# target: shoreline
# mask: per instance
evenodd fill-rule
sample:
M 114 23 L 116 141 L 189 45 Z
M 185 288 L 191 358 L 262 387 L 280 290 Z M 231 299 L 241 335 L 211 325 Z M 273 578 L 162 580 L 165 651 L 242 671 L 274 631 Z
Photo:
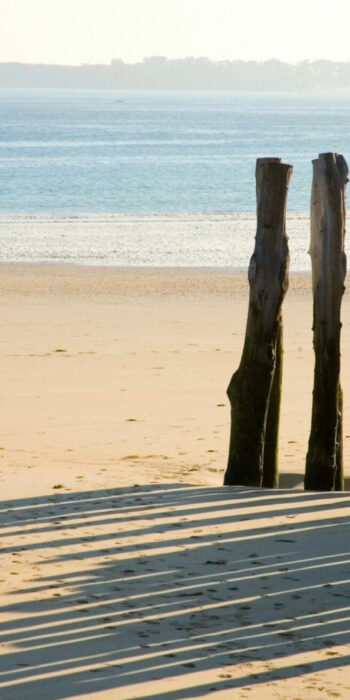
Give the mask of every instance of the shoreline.
M 205 295 L 214 296 L 247 295 L 249 291 L 247 270 L 240 270 L 228 267 L 189 267 L 119 266 L 79 265 L 72 263 L 8 263 L 0 262 L 0 293 L 6 296 L 10 293 L 21 295 L 44 293 L 50 295 L 72 293 L 75 297 L 89 293 L 100 296 L 115 294 L 122 296 L 182 295 L 201 296 Z M 287 294 L 295 293 L 302 296 L 311 294 L 311 272 L 294 271 L 289 273 L 289 288 Z
M 253 249 L 256 230 L 256 212 L 230 212 L 226 213 L 192 213 L 132 215 L 126 214 L 70 216 L 0 216 L 0 222 L 3 236 L 2 259 L 4 263 L 76 264 L 86 266 L 123 266 L 233 268 L 237 270 L 246 270 Z M 287 231 L 289 235 L 290 259 L 290 269 L 308 272 L 311 268 L 307 251 L 309 243 L 309 214 L 305 212 L 289 212 L 287 216 Z

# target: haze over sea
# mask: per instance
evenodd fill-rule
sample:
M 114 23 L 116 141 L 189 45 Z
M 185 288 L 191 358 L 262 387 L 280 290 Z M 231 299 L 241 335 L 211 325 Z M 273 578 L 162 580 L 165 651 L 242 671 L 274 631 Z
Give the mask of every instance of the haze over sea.
M 6 262 L 62 262 L 103 265 L 222 266 L 245 269 L 254 246 L 255 225 L 255 160 L 262 156 L 279 156 L 294 166 L 288 201 L 288 234 L 290 238 L 291 267 L 296 270 L 309 270 L 308 248 L 309 228 L 308 212 L 312 174 L 311 161 L 319 152 L 334 151 L 350 156 L 350 93 L 318 94 L 221 93 L 30 90 L 0 90 L 0 221 L 2 241 L 0 260 Z

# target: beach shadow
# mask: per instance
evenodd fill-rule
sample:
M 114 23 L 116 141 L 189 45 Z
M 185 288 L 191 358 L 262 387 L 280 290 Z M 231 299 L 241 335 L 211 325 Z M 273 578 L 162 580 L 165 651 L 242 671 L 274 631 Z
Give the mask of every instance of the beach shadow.
M 281 678 L 296 678 L 312 672 L 346 668 L 350 658 L 338 648 L 350 642 L 349 525 L 348 494 L 260 490 L 241 487 L 191 487 L 180 484 L 165 484 L 54 495 L 38 498 L 0 502 L 1 556 L 10 560 L 15 574 L 22 561 L 29 574 L 24 583 L 7 594 L 7 602 L 0 610 L 0 697 L 9 700 L 41 697 L 50 700 L 110 690 L 115 698 L 148 697 L 171 700 L 201 696 L 220 689 L 246 688 Z M 145 686 L 154 683 L 152 693 Z
M 299 473 L 289 472 L 279 474 L 279 488 L 286 489 L 291 489 L 298 488 L 303 489 L 304 485 L 304 478 L 305 474 L 301 472 Z M 345 475 L 344 480 L 344 487 L 345 491 L 350 491 L 350 477 Z

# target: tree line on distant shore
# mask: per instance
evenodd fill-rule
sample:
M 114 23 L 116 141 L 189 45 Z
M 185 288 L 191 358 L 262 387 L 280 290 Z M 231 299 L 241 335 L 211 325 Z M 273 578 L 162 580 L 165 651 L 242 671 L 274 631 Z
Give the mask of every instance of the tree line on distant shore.
M 292 64 L 273 59 L 264 62 L 235 60 L 231 61 L 212 61 L 205 57 L 201 58 L 188 57 L 179 59 L 168 59 L 162 56 L 147 57 L 141 62 L 131 64 L 119 59 L 113 59 L 110 64 L 84 64 L 80 66 L 67 66 L 44 64 L 0 63 L 0 87 L 16 88 L 34 87 L 38 88 L 105 89 L 174 90 L 285 91 L 308 91 L 342 89 L 350 88 L 350 62 L 333 62 L 325 60 L 308 61 Z

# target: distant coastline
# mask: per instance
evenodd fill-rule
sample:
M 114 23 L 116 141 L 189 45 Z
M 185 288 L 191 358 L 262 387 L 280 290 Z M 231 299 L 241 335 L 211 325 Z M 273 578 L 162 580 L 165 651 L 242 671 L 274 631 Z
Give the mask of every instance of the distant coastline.
M 108 64 L 83 64 L 79 66 L 70 66 L 47 64 L 29 64 L 16 62 L 0 63 L 0 88 L 40 88 L 150 90 L 275 91 L 295 92 L 333 90 L 342 90 L 350 88 L 350 62 L 334 62 L 325 60 L 305 61 L 295 64 L 288 63 L 273 59 L 264 62 L 235 60 L 214 62 L 206 58 L 189 57 L 178 59 L 168 59 L 162 56 L 147 57 L 141 62 L 131 64 L 115 58 Z

